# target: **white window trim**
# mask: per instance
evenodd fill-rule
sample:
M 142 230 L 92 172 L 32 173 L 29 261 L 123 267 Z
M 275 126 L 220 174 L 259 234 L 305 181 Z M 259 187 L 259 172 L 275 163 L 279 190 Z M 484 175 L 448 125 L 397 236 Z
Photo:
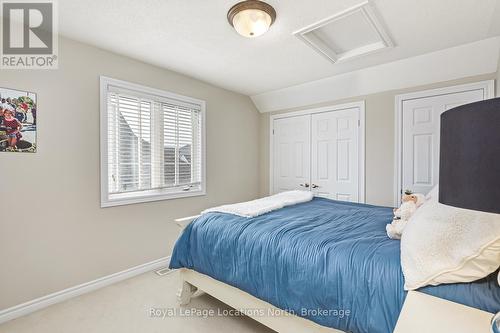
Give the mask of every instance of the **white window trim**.
M 101 208 L 108 207 L 164 200 L 206 195 L 206 103 L 205 101 L 169 92 L 103 76 L 100 76 L 100 171 L 101 193 Z M 108 121 L 107 98 L 107 91 L 109 85 L 147 94 L 160 96 L 171 99 L 174 99 L 199 105 L 201 110 L 201 186 L 199 190 L 186 192 L 179 192 L 178 190 L 166 189 L 155 189 L 137 192 L 121 194 L 110 199 L 108 181 L 108 142 L 107 137 Z

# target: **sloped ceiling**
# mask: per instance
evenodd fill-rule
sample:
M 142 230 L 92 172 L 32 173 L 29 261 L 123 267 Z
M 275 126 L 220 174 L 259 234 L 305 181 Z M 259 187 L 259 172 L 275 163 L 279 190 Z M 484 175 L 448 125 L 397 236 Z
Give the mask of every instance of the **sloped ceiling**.
M 277 20 L 268 33 L 256 39 L 247 39 L 238 35 L 228 23 L 226 17 L 227 10 L 238 1 L 232 0 L 85 0 L 59 0 L 60 33 L 64 36 L 179 72 L 243 94 L 254 96 L 383 64 L 485 39 L 500 35 L 500 0 L 372 0 L 396 47 L 392 49 L 341 63 L 333 64 L 308 47 L 293 35 L 295 31 L 362 2 L 358 0 L 297 0 L 289 1 L 267 0 L 277 11 Z

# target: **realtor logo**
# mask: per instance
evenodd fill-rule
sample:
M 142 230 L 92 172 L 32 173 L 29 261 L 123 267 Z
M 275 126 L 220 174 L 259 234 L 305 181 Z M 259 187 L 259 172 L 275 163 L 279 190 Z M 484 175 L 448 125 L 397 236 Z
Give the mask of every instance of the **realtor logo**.
M 55 14 L 55 2 L 50 0 L 42 1 L 36 1 L 0 0 L 1 5 L 2 21 L 1 27 L 2 29 L 1 69 L 57 69 L 57 22 Z

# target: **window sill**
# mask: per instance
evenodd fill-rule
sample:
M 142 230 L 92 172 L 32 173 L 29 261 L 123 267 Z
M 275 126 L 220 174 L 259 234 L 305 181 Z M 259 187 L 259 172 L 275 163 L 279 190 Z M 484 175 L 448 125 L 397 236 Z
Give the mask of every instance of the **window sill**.
M 167 200 L 200 196 L 206 195 L 206 190 L 202 189 L 189 191 L 181 192 L 177 192 L 153 191 L 149 191 L 142 193 L 138 194 L 137 192 L 113 195 L 102 196 L 101 201 L 101 208 L 133 204 Z

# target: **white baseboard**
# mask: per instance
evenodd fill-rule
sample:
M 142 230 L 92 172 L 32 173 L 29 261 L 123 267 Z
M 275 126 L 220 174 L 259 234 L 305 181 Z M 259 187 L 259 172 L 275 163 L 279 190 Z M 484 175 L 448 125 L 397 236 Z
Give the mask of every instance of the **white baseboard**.
M 155 270 L 169 265 L 170 257 L 168 256 L 119 272 L 106 276 L 66 289 L 11 307 L 0 311 L 0 324 L 5 322 L 28 314 L 49 306 L 66 300 L 95 290 L 112 284 L 135 276 L 146 272 Z

